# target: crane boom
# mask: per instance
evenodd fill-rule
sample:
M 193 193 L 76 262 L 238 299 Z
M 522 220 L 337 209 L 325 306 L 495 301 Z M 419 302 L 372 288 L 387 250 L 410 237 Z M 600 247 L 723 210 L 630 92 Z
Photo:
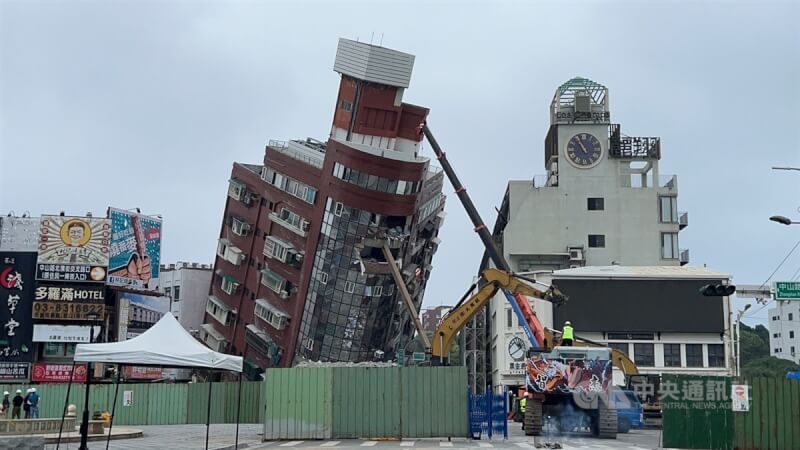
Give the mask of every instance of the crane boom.
M 454 188 L 455 192 L 465 209 L 474 226 L 474 230 L 481 240 L 489 257 L 496 268 L 508 273 L 512 272 L 510 266 L 495 244 L 493 238 L 460 180 L 450 164 L 445 153 L 441 148 L 427 125 L 423 124 L 422 131 L 429 142 L 444 171 Z M 519 322 L 529 339 L 533 347 L 538 348 L 544 344 L 544 329 L 530 305 L 523 295 L 504 289 L 504 294 L 518 317 Z

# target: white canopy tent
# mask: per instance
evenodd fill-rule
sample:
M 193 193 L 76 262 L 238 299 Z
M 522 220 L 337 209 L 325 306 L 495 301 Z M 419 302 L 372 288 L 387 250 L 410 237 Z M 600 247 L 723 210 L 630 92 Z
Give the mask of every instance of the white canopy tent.
M 241 373 L 243 369 L 243 361 L 242 357 L 218 353 L 208 348 L 191 336 L 179 323 L 172 314 L 165 314 L 156 324 L 139 336 L 122 342 L 90 344 L 77 344 L 73 361 L 80 362 L 96 362 L 132 365 L 147 365 L 171 367 L 188 367 L 227 370 Z
M 97 362 L 124 365 L 142 365 L 151 366 L 204 368 L 209 370 L 209 375 L 214 370 L 225 370 L 239 373 L 239 396 L 237 404 L 236 447 L 238 449 L 239 421 L 239 414 L 241 406 L 241 388 L 243 364 L 243 358 L 213 351 L 198 341 L 183 328 L 172 314 L 167 313 L 157 323 L 139 336 L 122 342 L 89 344 L 80 344 L 76 346 L 73 365 L 78 362 Z M 208 448 L 211 406 L 212 378 L 208 378 L 208 398 L 206 432 L 206 449 Z M 112 417 L 106 442 L 106 450 L 110 442 L 120 377 L 118 376 L 112 409 Z M 91 370 L 87 377 L 85 406 L 87 406 L 91 376 Z M 65 400 L 64 414 L 66 411 L 72 379 L 70 379 Z M 63 414 L 57 447 L 60 443 L 64 420 Z M 88 428 L 83 429 L 83 424 L 81 433 L 88 433 Z M 84 412 L 84 422 L 88 413 Z

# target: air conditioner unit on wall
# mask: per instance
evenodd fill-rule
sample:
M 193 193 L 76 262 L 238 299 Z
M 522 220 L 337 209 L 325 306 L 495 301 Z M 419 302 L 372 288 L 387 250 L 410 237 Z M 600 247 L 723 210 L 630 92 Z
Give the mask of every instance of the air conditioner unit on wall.
M 569 249 L 568 247 L 569 257 L 570 261 L 580 261 L 580 262 L 584 261 L 584 257 L 583 248 L 570 247 Z

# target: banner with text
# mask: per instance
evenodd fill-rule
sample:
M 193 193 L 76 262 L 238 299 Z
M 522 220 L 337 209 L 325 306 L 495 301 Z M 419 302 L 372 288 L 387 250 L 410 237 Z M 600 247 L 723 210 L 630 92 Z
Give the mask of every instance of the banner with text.
M 67 281 L 103 282 L 106 280 L 111 234 L 111 227 L 109 219 L 88 217 L 54 216 L 42 216 L 40 223 L 40 232 L 38 253 L 37 279 L 44 280 Z
M 32 252 L 0 252 L 0 328 L 0 362 L 32 362 L 35 356 L 32 347 L 32 326 L 31 322 L 36 253 Z
M 109 208 L 109 214 L 112 230 L 109 268 L 110 266 L 109 285 L 124 286 L 136 289 L 157 291 L 159 287 L 159 277 L 162 219 L 113 208 Z
M 87 370 L 87 364 L 84 363 L 75 365 L 74 375 L 72 374 L 73 364 L 35 363 L 32 370 L 31 381 L 36 382 L 69 382 L 71 378 L 73 383 L 82 383 L 86 382 Z
M 35 300 L 33 306 L 33 319 L 56 320 L 90 320 L 89 313 L 97 313 L 102 321 L 105 311 L 105 286 L 76 284 L 72 285 L 52 285 L 39 283 L 35 292 Z
M 0 382 L 27 382 L 30 378 L 30 363 L 18 363 L 0 362 Z
M 78 343 L 90 343 L 90 331 L 92 327 L 88 326 L 62 325 L 51 325 L 35 324 L 33 327 L 33 342 Z M 100 330 L 100 326 L 94 326 L 94 335 L 96 338 Z

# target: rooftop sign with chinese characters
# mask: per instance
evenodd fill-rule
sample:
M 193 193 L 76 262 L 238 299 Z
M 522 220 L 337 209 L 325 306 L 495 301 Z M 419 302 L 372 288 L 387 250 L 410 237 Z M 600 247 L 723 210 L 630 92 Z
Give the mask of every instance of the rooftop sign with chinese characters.
M 42 216 L 41 220 L 38 253 L 37 280 L 105 282 L 106 276 L 111 236 L 111 227 L 109 219 L 88 217 L 52 216 Z
M 32 252 L 0 252 L 0 328 L 0 362 L 32 362 L 34 357 L 31 340 L 32 334 L 32 326 L 31 321 L 36 253 Z
M 33 304 L 33 319 L 42 320 L 90 320 L 90 313 L 96 313 L 100 318 L 104 318 L 105 308 L 105 287 L 93 285 L 51 285 L 39 283 L 35 291 L 35 300 Z
M 109 214 L 112 229 L 109 268 L 110 266 L 108 285 L 123 286 L 140 290 L 158 291 L 159 285 L 159 279 L 162 223 L 160 219 L 114 208 L 109 208 Z

